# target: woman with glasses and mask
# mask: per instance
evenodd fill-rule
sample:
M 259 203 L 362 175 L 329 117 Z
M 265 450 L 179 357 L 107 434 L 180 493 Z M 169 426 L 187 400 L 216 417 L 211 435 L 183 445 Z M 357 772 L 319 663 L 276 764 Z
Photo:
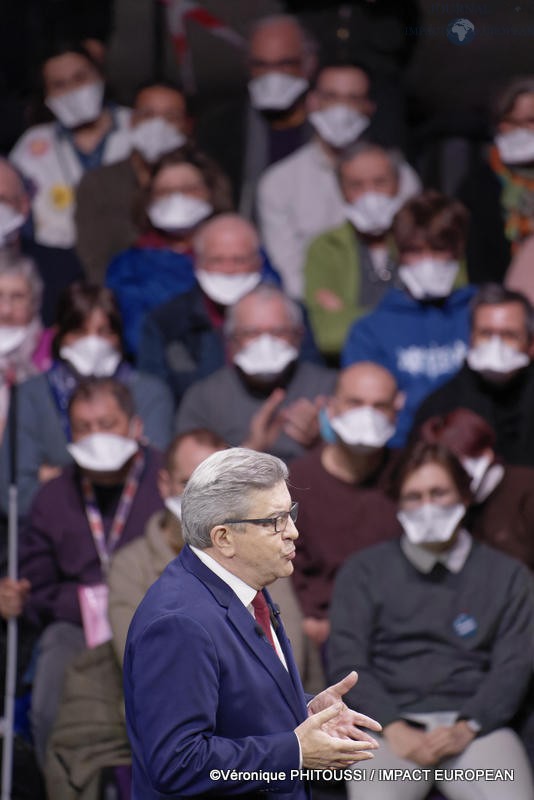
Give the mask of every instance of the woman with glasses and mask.
M 522 743 L 508 725 L 520 708 L 532 674 L 534 630 L 534 605 L 530 574 L 523 564 L 473 539 L 466 527 L 465 513 L 472 500 L 471 479 L 455 456 L 441 445 L 418 442 L 403 455 L 390 489 L 398 504 L 398 518 L 404 531 L 401 539 L 374 546 L 351 557 L 338 574 L 331 611 L 330 666 L 333 681 L 350 669 L 358 670 L 359 680 L 346 697 L 347 704 L 375 717 L 383 726 L 379 749 L 373 756 L 374 779 L 347 782 L 349 799 L 414 800 L 424 797 L 434 783 L 445 797 L 456 800 L 474 796 L 453 770 L 514 770 L 514 799 L 531 800 L 534 789 L 532 775 Z M 502 798 L 503 782 L 481 778 L 476 782 L 477 798 Z M 396 782 L 379 779 L 381 768 L 406 770 L 414 779 Z
M 82 379 L 89 376 L 114 377 L 127 385 L 132 392 L 138 414 L 142 420 L 144 433 L 149 443 L 161 449 L 166 447 L 171 438 L 173 406 L 172 397 L 167 387 L 159 379 L 136 371 L 124 358 L 121 317 L 112 292 L 105 288 L 75 282 L 64 293 L 58 312 L 55 335 L 52 346 L 53 364 L 47 372 L 33 377 L 19 388 L 19 500 L 22 513 L 27 512 L 31 500 L 40 483 L 56 476 L 62 467 L 71 462 L 66 446 L 71 440 L 68 412 L 69 402 L 73 392 Z

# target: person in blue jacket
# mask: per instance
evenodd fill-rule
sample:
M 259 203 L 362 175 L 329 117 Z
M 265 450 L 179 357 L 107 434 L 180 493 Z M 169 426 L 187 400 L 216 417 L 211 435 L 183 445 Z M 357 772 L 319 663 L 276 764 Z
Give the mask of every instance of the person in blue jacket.
M 417 408 L 424 398 L 459 370 L 464 360 L 469 340 L 469 307 L 475 288 L 465 284 L 465 267 L 461 262 L 464 253 L 468 221 L 467 211 L 460 203 L 434 191 L 426 191 L 406 203 L 396 216 L 393 226 L 393 234 L 399 254 L 399 287 L 390 289 L 375 310 L 355 323 L 350 330 L 342 352 L 342 366 L 363 361 L 379 363 L 392 373 L 405 397 L 404 407 L 399 414 L 396 433 L 390 442 L 390 446 L 399 447 L 405 443 Z

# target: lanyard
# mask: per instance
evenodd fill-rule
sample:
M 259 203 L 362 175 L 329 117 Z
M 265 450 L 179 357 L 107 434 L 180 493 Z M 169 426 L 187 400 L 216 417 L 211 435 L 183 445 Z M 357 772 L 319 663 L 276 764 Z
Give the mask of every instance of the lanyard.
M 111 556 L 117 546 L 123 532 L 125 524 L 130 513 L 133 501 L 139 485 L 140 477 L 145 465 L 145 456 L 141 450 L 136 455 L 128 475 L 126 484 L 121 495 L 118 507 L 114 517 L 107 543 L 106 539 L 102 517 L 96 501 L 93 488 L 88 477 L 83 475 L 81 481 L 82 490 L 88 522 L 104 575 L 107 573 Z

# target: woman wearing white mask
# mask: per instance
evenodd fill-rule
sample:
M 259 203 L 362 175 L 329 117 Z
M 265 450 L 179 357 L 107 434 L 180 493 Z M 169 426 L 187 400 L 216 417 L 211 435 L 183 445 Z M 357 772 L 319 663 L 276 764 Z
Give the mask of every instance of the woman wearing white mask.
M 81 379 L 89 376 L 114 377 L 129 386 L 133 394 L 138 414 L 143 421 L 144 431 L 149 442 L 157 447 L 164 448 L 171 437 L 173 404 L 169 390 L 160 380 L 136 371 L 124 360 L 121 319 L 112 293 L 106 289 L 79 283 L 73 285 L 65 292 L 60 305 L 52 351 L 54 362 L 47 372 L 32 378 L 19 388 L 19 499 L 22 512 L 26 512 L 39 483 L 54 477 L 71 460 L 66 447 L 71 438 L 68 411 L 71 396 Z
M 495 453 L 496 436 L 490 425 L 480 416 L 467 408 L 459 408 L 442 416 L 431 417 L 422 426 L 417 435 L 429 443 L 444 445 L 454 452 L 471 478 L 471 488 L 474 500 L 469 512 L 469 528 L 475 537 L 520 560 L 533 570 L 534 560 L 534 473 L 533 467 L 510 465 L 502 462 Z
M 418 442 L 405 454 L 391 488 L 399 506 L 398 517 L 404 532 L 400 540 L 385 542 L 352 556 L 338 574 L 331 611 L 330 668 L 332 680 L 349 666 L 358 670 L 359 682 L 345 698 L 349 707 L 358 706 L 381 721 L 383 731 L 373 761 L 373 775 L 347 784 L 349 800 L 418 800 L 435 785 L 450 800 L 466 798 L 465 784 L 454 771 L 485 768 L 514 770 L 514 798 L 529 800 L 533 795 L 532 775 L 522 742 L 509 726 L 521 705 L 532 674 L 532 644 L 534 636 L 534 602 L 531 592 L 532 577 L 524 565 L 471 538 L 463 519 L 471 499 L 470 478 L 452 453 L 441 446 Z M 476 786 L 477 796 L 485 800 L 502 797 L 502 790 L 482 772 Z M 404 782 L 383 779 L 383 770 L 403 768 L 412 778 Z
M 315 337 L 323 354 L 335 363 L 352 322 L 367 311 L 371 311 L 395 282 L 396 270 L 396 256 L 390 231 L 394 217 L 405 198 L 400 191 L 399 168 L 396 157 L 378 145 L 360 142 L 347 149 L 340 158 L 337 171 L 339 184 L 344 200 L 345 222 L 315 238 L 309 247 L 304 268 L 305 284 L 304 293 Z
M 74 200 L 75 188 L 85 172 L 103 164 L 112 163 L 126 157 L 130 151 L 129 126 L 130 110 L 105 102 L 105 84 L 101 65 L 82 44 L 70 43 L 54 48 L 42 64 L 42 87 L 45 104 L 56 120 L 31 127 L 17 142 L 10 155 L 12 161 L 36 188 L 33 207 L 34 236 L 39 244 L 71 249 L 75 245 Z
M 428 190 L 406 202 L 394 218 L 392 232 L 398 254 L 398 269 L 399 287 L 390 288 L 373 311 L 352 325 L 342 351 L 342 365 L 371 360 L 391 370 L 407 400 L 398 418 L 396 434 L 391 446 L 399 447 L 404 445 L 415 411 L 425 397 L 458 371 L 463 362 L 469 339 L 469 305 L 474 292 L 474 287 L 464 286 L 465 272 L 462 264 L 468 220 L 467 212 L 460 203 L 432 190 Z
M 142 322 L 146 312 L 194 286 L 192 248 L 194 235 L 200 224 L 215 214 L 231 210 L 231 192 L 227 179 L 211 159 L 190 147 L 184 147 L 165 156 L 154 167 L 149 185 L 139 197 L 141 235 L 134 246 L 120 254 L 109 265 L 106 276 L 106 285 L 115 292 L 123 318 L 126 350 L 133 355 L 137 353 Z

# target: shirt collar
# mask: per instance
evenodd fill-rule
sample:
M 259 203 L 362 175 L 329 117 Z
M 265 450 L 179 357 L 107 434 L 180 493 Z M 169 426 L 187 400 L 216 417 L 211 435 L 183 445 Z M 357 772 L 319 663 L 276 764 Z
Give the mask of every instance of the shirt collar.
M 195 555 L 215 574 L 229 586 L 246 607 L 250 605 L 257 593 L 257 590 L 247 584 L 238 577 L 225 568 L 205 551 L 196 547 L 190 546 Z
M 457 538 L 452 547 L 440 553 L 434 553 L 423 547 L 412 542 L 404 535 L 401 537 L 400 544 L 404 554 L 413 566 L 421 572 L 429 574 L 437 563 L 441 563 L 450 571 L 454 573 L 459 573 L 465 564 L 471 550 L 473 541 L 471 536 L 463 527 L 459 532 Z

